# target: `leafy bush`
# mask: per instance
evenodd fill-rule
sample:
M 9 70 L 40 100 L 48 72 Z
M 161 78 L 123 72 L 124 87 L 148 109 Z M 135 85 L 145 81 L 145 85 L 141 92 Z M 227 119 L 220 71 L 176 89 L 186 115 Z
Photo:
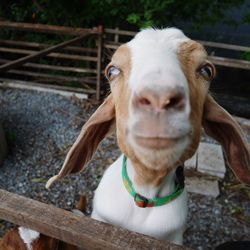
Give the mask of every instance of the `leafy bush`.
M 250 61 L 250 52 L 243 52 L 241 55 L 241 59 L 245 60 Z
M 33 22 L 78 27 L 91 27 L 102 24 L 108 27 L 133 28 L 137 29 L 142 27 L 153 26 L 161 27 L 162 26 L 171 26 L 176 25 L 179 21 L 190 22 L 195 29 L 202 27 L 205 24 L 214 24 L 220 21 L 231 23 L 237 23 L 232 18 L 228 17 L 227 12 L 233 8 L 237 8 L 247 1 L 247 0 L 192 0 L 187 1 L 179 0 L 101 0 L 70 0 L 72 1 L 64 0 L 59 1 L 51 0 L 1 0 L 0 5 L 0 14 L 2 18 L 20 22 Z M 244 17 L 245 22 L 250 18 Z

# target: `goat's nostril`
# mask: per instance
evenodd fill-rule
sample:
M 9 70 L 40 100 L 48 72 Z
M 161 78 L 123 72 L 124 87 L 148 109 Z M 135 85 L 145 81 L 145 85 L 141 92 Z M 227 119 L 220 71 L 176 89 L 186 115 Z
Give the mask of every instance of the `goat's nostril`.
M 147 106 L 151 105 L 150 99 L 149 101 L 147 98 L 140 98 L 139 103 L 142 105 Z
M 133 100 L 133 104 L 135 108 L 151 110 L 155 110 L 157 112 L 161 112 L 165 111 L 169 109 L 183 109 L 185 105 L 185 94 L 180 91 L 165 91 L 159 92 L 151 90 L 148 90 L 143 92 L 138 95 L 134 95 Z
M 165 109 L 168 108 L 183 108 L 185 103 L 185 97 L 181 94 L 179 94 L 173 97 L 169 100 L 167 105 L 165 105 Z

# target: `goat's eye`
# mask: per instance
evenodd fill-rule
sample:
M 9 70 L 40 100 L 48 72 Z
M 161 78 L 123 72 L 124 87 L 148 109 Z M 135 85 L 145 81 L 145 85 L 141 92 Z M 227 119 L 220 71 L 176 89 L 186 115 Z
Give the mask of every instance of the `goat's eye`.
M 203 65 L 199 70 L 199 72 L 206 80 L 211 81 L 213 79 L 214 75 L 214 70 L 212 66 L 213 65 L 207 64 Z
M 118 76 L 119 75 L 121 71 L 118 67 L 114 66 L 110 66 L 112 67 L 109 67 L 107 71 L 107 76 L 109 80 L 110 78 L 110 80 L 114 77 Z

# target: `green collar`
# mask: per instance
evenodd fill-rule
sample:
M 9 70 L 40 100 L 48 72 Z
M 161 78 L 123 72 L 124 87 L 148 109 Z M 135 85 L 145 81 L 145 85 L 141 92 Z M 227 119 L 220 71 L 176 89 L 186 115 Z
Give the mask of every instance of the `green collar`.
M 148 199 L 141 195 L 137 193 L 136 192 L 131 181 L 128 176 L 126 166 L 127 158 L 124 154 L 123 160 L 122 173 L 122 177 L 124 185 L 126 189 L 134 199 L 135 203 L 138 207 L 143 207 L 141 208 L 150 207 L 161 206 L 166 204 L 170 202 L 176 198 L 183 192 L 184 188 L 184 184 L 183 167 L 181 171 L 178 167 L 176 173 L 177 178 L 176 183 L 176 187 L 173 193 L 164 197 L 160 197 L 153 199 Z M 180 177 L 177 175 L 181 175 Z

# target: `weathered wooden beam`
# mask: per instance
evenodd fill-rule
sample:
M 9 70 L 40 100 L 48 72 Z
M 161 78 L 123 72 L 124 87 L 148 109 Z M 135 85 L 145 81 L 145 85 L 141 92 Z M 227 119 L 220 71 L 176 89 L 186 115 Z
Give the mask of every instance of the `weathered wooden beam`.
M 108 28 L 104 30 L 104 33 L 116 34 L 129 36 L 133 36 L 137 34 L 137 32 L 122 30 L 112 29 L 108 29 Z
M 7 87 L 25 89 L 32 89 L 34 86 L 34 90 L 36 90 L 36 88 L 43 88 L 47 89 L 56 90 L 74 93 L 79 94 L 77 93 L 85 95 L 86 94 L 95 94 L 95 90 L 89 87 L 90 86 L 74 87 L 64 86 L 52 84 L 44 83 L 40 83 L 32 81 L 12 80 L 14 79 L 4 78 L 0 78 L 0 86 L 3 87 Z M 27 87 L 27 88 L 25 87 L 26 85 Z
M 208 59 L 210 59 L 214 64 L 223 66 L 228 67 L 230 67 L 244 69 L 250 70 L 250 62 L 243 60 L 234 59 L 221 57 L 211 56 L 209 56 Z
M 62 96 L 69 97 L 75 96 L 78 98 L 82 99 L 86 99 L 88 98 L 88 94 L 94 94 L 95 92 L 94 90 L 90 91 L 89 89 L 79 88 L 72 88 L 70 87 L 45 84 L 40 84 L 32 82 L 28 82 L 17 80 L 10 79 L 0 78 L 0 88 L 9 88 L 25 90 L 31 90 L 35 91 L 44 92 L 62 95 Z
M 9 70 L 8 73 L 25 76 L 36 78 L 36 81 L 38 81 L 42 79 L 46 79 L 48 81 L 52 82 L 52 81 L 61 83 L 65 83 L 75 82 L 83 84 L 86 84 L 95 85 L 96 81 L 96 79 L 89 77 L 78 77 L 57 75 L 47 74 L 45 73 L 21 70 Z
M 66 72 L 83 73 L 89 73 L 96 74 L 97 72 L 97 70 L 95 69 L 80 68 L 76 67 L 60 66 L 52 65 L 48 64 L 30 63 L 26 63 L 26 64 L 22 66 L 25 68 L 29 68 L 42 69 L 46 70 L 61 71 Z M 10 60 L 4 59 L 0 59 L 0 64 L 10 62 Z
M 27 62 L 33 61 L 52 52 L 60 49 L 65 47 L 69 45 L 80 41 L 86 37 L 87 36 L 91 34 L 92 33 L 87 32 L 86 33 L 80 36 L 65 42 L 52 46 L 41 51 L 36 52 L 32 54 L 19 59 L 13 61 L 0 66 L 0 73 L 2 73 L 7 71 L 10 69 L 12 69 L 20 66 Z
M 35 32 L 44 33 L 54 34 L 59 35 L 57 34 L 78 36 L 87 33 L 98 34 L 99 32 L 98 28 L 91 29 L 77 28 L 68 27 L 62 26 L 49 25 L 41 24 L 23 23 L 17 22 L 4 21 L 0 21 L 0 28 L 5 28 L 17 30 L 31 31 Z
M 183 250 L 188 248 L 175 245 L 168 242 L 156 240 L 156 239 L 120 228 L 112 225 L 94 220 L 88 217 L 76 215 L 68 211 L 27 198 L 0 189 L 0 218 L 22 226 L 27 227 L 40 232 L 44 234 L 83 248 L 86 249 L 106 249 L 110 250 L 115 249 L 142 249 L 140 250 L 152 249 Z
M 6 78 L 0 78 L 0 86 L 4 87 L 8 87 L 15 88 L 16 85 L 15 84 L 19 85 L 24 86 L 24 85 L 29 87 L 26 89 L 30 89 L 34 86 L 35 87 L 56 90 L 72 92 L 82 94 L 80 93 L 87 94 L 95 94 L 95 89 L 92 88 L 86 84 L 82 84 L 81 87 L 71 87 L 63 85 L 45 83 L 40 83 L 32 81 L 25 81 L 12 79 Z M 24 87 L 22 88 L 25 89 Z
M 250 52 L 250 47 L 243 46 L 237 45 L 228 44 L 215 42 L 207 41 L 201 41 L 197 40 L 197 42 L 198 42 L 204 45 L 204 46 L 218 48 L 231 50 L 247 52 Z
M 64 59 L 69 60 L 86 61 L 98 62 L 97 61 L 97 57 L 92 56 L 74 55 L 62 53 L 53 52 L 47 55 L 46 56 L 50 58 Z M 0 52 L 8 53 L 17 54 L 31 55 L 37 52 L 38 51 L 26 49 L 10 48 L 6 48 L 0 47 Z
M 20 41 L 8 40 L 0 39 L 0 43 L 1 45 L 10 46 L 26 47 L 31 48 L 42 49 L 47 48 L 51 46 L 51 44 L 39 43 L 34 42 Z M 80 53 L 90 53 L 97 54 L 97 49 L 95 48 L 91 48 L 72 46 L 68 46 L 64 48 L 63 49 L 63 50 Z

